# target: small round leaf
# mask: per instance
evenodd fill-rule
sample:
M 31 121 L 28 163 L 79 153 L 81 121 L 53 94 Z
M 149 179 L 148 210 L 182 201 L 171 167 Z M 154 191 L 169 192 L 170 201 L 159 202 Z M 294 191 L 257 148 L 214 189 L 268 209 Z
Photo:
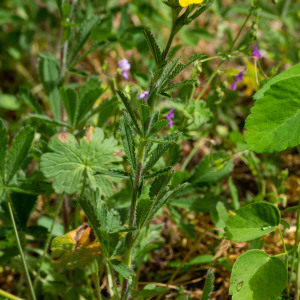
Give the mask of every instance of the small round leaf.
M 236 211 L 236 215 L 235 215 L 229 219 L 226 225 L 225 232 L 225 236 L 230 240 L 237 242 L 241 242 L 250 241 L 265 235 L 275 230 L 280 223 L 280 213 L 277 207 L 271 204 L 264 202 L 260 202 L 256 203 L 250 204 Z
M 240 256 L 233 266 L 230 282 L 229 294 L 233 296 L 232 300 L 276 300 L 280 295 L 286 286 L 287 280 L 287 270 L 285 265 L 279 258 L 273 257 L 269 257 L 264 251 L 258 250 L 250 250 Z

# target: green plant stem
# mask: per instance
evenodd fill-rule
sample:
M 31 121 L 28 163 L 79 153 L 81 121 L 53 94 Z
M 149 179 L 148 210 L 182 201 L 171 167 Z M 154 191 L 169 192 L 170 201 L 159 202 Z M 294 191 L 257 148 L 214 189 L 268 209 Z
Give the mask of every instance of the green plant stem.
M 99 272 L 98 263 L 96 259 L 94 260 L 95 270 L 95 281 L 96 291 L 98 299 L 98 300 L 102 300 L 101 291 L 100 293 L 99 278 Z
M 217 74 L 220 68 L 223 64 L 226 61 L 222 60 L 224 61 L 221 61 L 215 70 L 210 77 L 208 81 L 196 99 L 196 101 L 199 101 L 202 97 L 206 91 Z M 239 38 L 243 30 L 252 14 L 253 10 L 252 8 L 251 8 L 249 13 L 238 33 L 231 46 L 229 53 L 229 55 L 231 55 L 233 48 L 235 44 Z
M 279 235 L 280 233 L 281 240 L 283 244 L 284 253 L 287 253 L 286 247 L 283 236 L 282 232 L 278 226 Z
M 95 300 L 94 292 L 92 286 L 89 274 L 87 273 L 87 269 L 85 272 L 85 276 L 86 278 L 88 287 L 90 291 L 91 297 L 92 295 L 92 300 Z M 90 265 L 91 273 L 92 275 L 92 270 Z M 92 276 L 93 278 L 93 275 Z
M 22 265 L 25 273 L 25 276 L 29 290 L 29 294 L 31 299 L 34 300 L 36 300 L 36 298 L 33 286 L 31 280 L 29 272 L 27 266 L 24 254 L 22 248 L 18 233 L 18 232 L 13 212 L 12 207 L 10 196 L 8 192 L 6 192 L 6 198 L 8 206 L 10 217 L 12 222 L 15 235 L 19 252 L 20 253 Z
M 221 61 L 218 65 L 214 72 L 212 74 L 207 82 L 201 91 L 196 99 L 196 101 L 199 101 L 202 97 L 210 85 L 213 79 L 214 79 L 218 72 L 221 66 L 223 65 L 224 61 Z
M 107 262 L 109 274 L 111 277 L 113 284 L 113 285 L 115 292 L 117 300 L 120 300 L 120 298 L 117 287 L 115 279 L 113 274 L 114 274 L 112 265 L 110 261 L 108 259 Z
M 140 145 L 137 158 L 137 166 L 135 174 L 135 179 L 133 189 L 133 193 L 130 207 L 129 226 L 134 227 L 135 221 L 135 216 L 136 204 L 138 197 L 139 188 L 142 181 L 143 166 L 145 158 L 145 153 L 147 142 L 143 137 L 140 141 Z M 125 251 L 125 255 L 124 262 L 128 268 L 131 268 L 132 252 L 136 239 L 133 239 L 133 232 L 128 233 L 128 239 L 127 246 Z M 167 45 L 162 55 L 163 62 L 167 56 L 176 33 L 174 27 L 178 14 L 173 11 L 172 20 L 172 28 L 168 40 Z M 123 281 L 121 295 L 122 300 L 128 293 L 128 280 L 124 278 Z M 151 104 L 150 111 L 150 115 L 149 122 L 147 130 L 146 135 L 148 134 L 150 129 L 155 105 L 155 98 Z M 155 86 L 155 84 L 152 85 Z
M 295 300 L 296 300 L 300 299 L 300 267 L 299 256 L 297 262 L 297 267 L 296 282 L 296 287 Z
M 196 143 L 195 145 L 185 160 L 180 170 L 180 171 L 184 171 L 188 165 L 194 155 L 198 149 L 198 148 L 202 141 L 202 138 L 200 138 Z
M 294 249 L 293 257 L 292 261 L 290 274 L 289 279 L 288 286 L 287 288 L 289 294 L 292 283 L 292 277 L 294 270 L 295 259 L 296 259 L 299 241 L 299 233 L 300 215 L 300 208 L 297 209 L 297 214 L 296 229 L 294 241 L 294 245 L 293 249 Z M 299 194 L 299 198 L 298 202 L 299 204 L 298 207 L 300 204 L 300 196 Z M 298 256 L 298 261 L 297 266 L 299 263 L 299 258 Z M 297 272 L 298 274 L 298 269 Z M 297 283 L 298 285 L 298 282 Z
M 42 256 L 38 270 L 34 281 L 34 289 L 36 289 L 37 283 L 39 279 L 42 266 L 44 262 L 49 246 L 51 240 L 52 234 L 56 220 L 58 216 L 62 206 L 64 198 L 64 194 L 62 194 L 59 200 L 59 202 L 56 209 L 49 232 Z
M 283 235 L 278 225 L 278 229 L 282 242 L 285 256 L 285 260 L 287 271 L 288 269 L 288 254 L 284 240 Z M 287 287 L 286 292 L 287 290 L 287 295 L 289 295 L 289 292 Z
M 1 289 L 0 290 L 0 295 L 6 298 L 13 300 L 23 300 L 23 299 L 13 295 L 9 293 L 4 291 Z

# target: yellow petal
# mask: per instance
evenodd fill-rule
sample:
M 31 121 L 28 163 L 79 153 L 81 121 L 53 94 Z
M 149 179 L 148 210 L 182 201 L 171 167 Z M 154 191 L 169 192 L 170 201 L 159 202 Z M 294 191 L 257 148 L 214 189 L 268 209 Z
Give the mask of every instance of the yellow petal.
M 179 4 L 183 7 L 185 7 L 192 4 L 199 4 L 203 2 L 205 0 L 179 0 Z

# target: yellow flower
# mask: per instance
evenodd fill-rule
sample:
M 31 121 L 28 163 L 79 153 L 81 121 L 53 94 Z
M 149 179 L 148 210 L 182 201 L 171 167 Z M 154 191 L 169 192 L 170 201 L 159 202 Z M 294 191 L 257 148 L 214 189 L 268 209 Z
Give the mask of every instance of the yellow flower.
M 192 4 L 199 4 L 203 2 L 205 0 L 179 0 L 179 4 L 183 7 L 185 7 Z

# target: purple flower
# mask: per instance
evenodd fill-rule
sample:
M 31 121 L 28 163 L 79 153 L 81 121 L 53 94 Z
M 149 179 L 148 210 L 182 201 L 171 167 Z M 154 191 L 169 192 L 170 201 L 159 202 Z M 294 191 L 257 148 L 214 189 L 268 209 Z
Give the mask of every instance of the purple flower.
M 173 126 L 173 120 L 172 120 L 174 117 L 174 110 L 176 109 L 172 108 L 166 116 L 166 119 L 171 122 L 169 122 L 169 127 L 172 128 Z
M 149 93 L 149 91 L 145 91 L 141 93 L 140 93 L 138 98 L 141 99 L 146 99 L 148 97 Z
M 237 82 L 241 82 L 243 79 L 245 75 L 246 74 L 244 74 L 247 69 L 247 67 L 245 67 L 241 72 L 237 74 L 232 84 L 232 90 L 235 91 L 237 87 Z
M 260 59 L 264 57 L 260 54 L 260 53 L 257 46 L 257 44 L 256 42 L 253 46 L 252 51 L 252 53 L 251 53 L 253 57 Z
M 131 66 L 127 59 L 123 58 L 125 59 L 121 59 L 118 63 L 118 67 L 121 68 L 123 78 L 127 80 L 128 80 L 128 75 L 127 71 L 129 71 L 131 67 Z

